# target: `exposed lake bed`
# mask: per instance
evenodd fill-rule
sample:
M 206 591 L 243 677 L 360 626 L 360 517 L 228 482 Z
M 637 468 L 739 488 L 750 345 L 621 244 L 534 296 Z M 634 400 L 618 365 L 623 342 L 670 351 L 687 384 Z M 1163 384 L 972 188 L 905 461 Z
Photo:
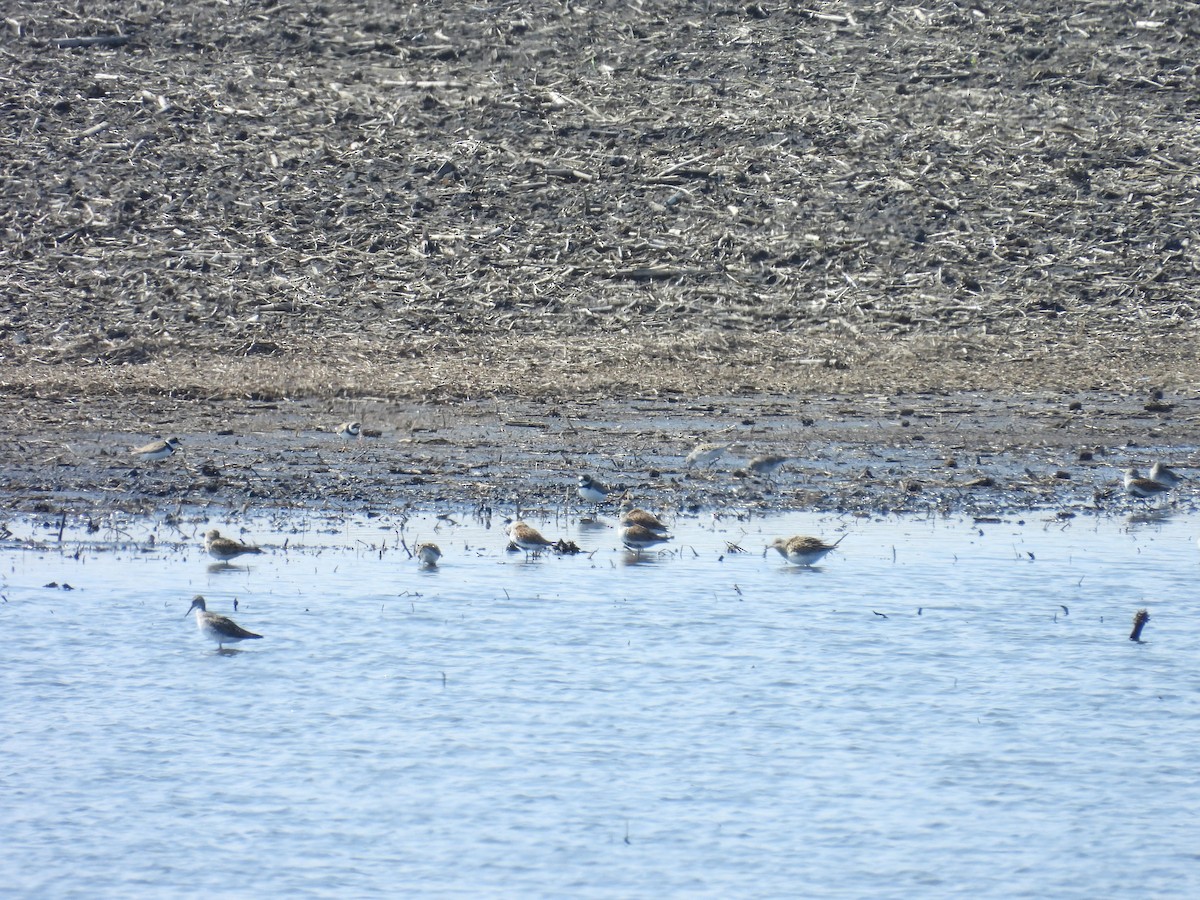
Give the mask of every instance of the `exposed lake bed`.
M 1163 460 L 1190 474 L 1200 445 L 1200 404 L 1192 397 L 1048 392 L 1015 396 L 974 393 L 790 397 L 660 398 L 538 401 L 496 398 L 451 403 L 371 400 L 180 401 L 115 395 L 75 404 L 53 396 L 6 401 L 13 439 L 0 445 L 1 491 L 10 509 L 47 512 L 156 511 L 189 505 L 242 510 L 277 508 L 373 513 L 457 506 L 485 507 L 510 516 L 519 505 L 573 512 L 588 508 L 574 493 L 580 472 L 625 489 L 638 504 L 685 512 L 745 508 L 762 512 L 804 509 L 828 512 L 1003 515 L 1034 509 L 1115 513 L 1155 506 L 1126 497 L 1120 484 L 1124 469 Z M 154 437 L 179 437 L 181 453 L 149 463 L 131 455 L 131 449 Z M 730 445 L 723 457 L 707 465 L 688 467 L 685 456 L 703 441 Z M 768 478 L 749 471 L 750 458 L 763 453 L 784 454 L 790 461 Z M 333 432 L 343 420 L 362 421 L 362 438 L 346 442 Z M 1179 509 L 1196 509 L 1192 492 L 1180 489 L 1168 500 Z

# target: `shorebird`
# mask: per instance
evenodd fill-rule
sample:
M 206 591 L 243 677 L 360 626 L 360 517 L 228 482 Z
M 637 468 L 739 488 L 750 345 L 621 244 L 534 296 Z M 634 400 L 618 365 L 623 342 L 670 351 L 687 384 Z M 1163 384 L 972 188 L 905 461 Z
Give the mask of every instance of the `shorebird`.
M 1167 487 L 1175 487 L 1185 479 L 1166 465 L 1160 461 L 1156 461 L 1153 465 L 1150 471 L 1149 476 L 1151 480 Z
M 1130 468 L 1125 471 L 1124 484 L 1126 492 L 1135 498 L 1146 499 L 1163 495 L 1170 490 L 1170 486 L 1151 479 L 1141 477 L 1137 468 Z
M 624 546 L 640 554 L 641 550 L 671 540 L 671 536 L 661 531 L 656 531 L 639 524 L 632 524 L 620 527 L 618 533 L 620 540 Z
M 640 526 L 650 531 L 662 534 L 668 531 L 667 526 L 655 515 L 645 510 L 632 507 L 627 504 L 622 507 L 618 523 L 620 527 L 631 526 Z
M 533 553 L 535 554 L 548 547 L 552 547 L 553 543 L 545 538 L 534 528 L 523 521 L 518 519 L 507 525 L 505 530 L 511 542 L 527 554 Z
M 748 470 L 755 474 L 763 476 L 769 479 L 786 463 L 791 459 L 789 457 L 774 455 L 760 455 L 751 459 L 748 465 Z
M 611 493 L 611 488 L 594 479 L 589 474 L 581 474 L 578 478 L 577 494 L 583 501 L 595 504 L 601 504 Z
M 831 544 L 819 538 L 799 535 L 788 538 L 776 538 L 767 549 L 775 549 L 790 563 L 800 566 L 812 566 L 837 547 L 844 538 L 844 534 Z
M 700 466 L 708 465 L 721 457 L 731 446 L 730 444 L 712 443 L 702 443 L 695 447 L 685 458 L 685 466 L 689 468 L 695 465 Z
M 356 421 L 348 421 L 339 424 L 334 431 L 335 435 L 340 438 L 346 443 L 355 440 L 361 441 L 362 437 L 362 427 L 360 422 Z
M 436 568 L 438 560 L 441 558 L 442 554 L 439 547 L 433 543 L 421 543 L 415 549 L 415 555 L 424 567 L 429 568 Z
M 218 643 L 218 648 L 223 649 L 223 643 L 234 643 L 250 639 L 261 639 L 261 635 L 246 630 L 227 617 L 207 611 L 204 596 L 196 595 L 185 617 L 195 611 L 197 627 L 204 636 Z
M 217 529 L 211 529 L 205 534 L 204 547 L 209 555 L 223 562 L 227 562 L 243 554 L 259 554 L 263 552 L 259 547 L 242 543 L 234 539 L 222 536 Z
M 144 461 L 157 461 L 167 458 L 181 448 L 181 443 L 177 437 L 171 437 L 165 440 L 160 439 L 139 447 L 132 449 L 131 454 L 139 457 Z

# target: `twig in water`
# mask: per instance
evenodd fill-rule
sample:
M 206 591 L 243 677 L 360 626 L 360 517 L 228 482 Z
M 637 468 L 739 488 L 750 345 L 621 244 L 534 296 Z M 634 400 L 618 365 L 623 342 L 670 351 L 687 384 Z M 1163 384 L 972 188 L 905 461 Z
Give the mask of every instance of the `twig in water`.
M 1141 642 L 1141 634 L 1144 627 L 1150 618 L 1147 609 L 1140 609 L 1135 614 L 1133 618 L 1133 629 L 1130 635 L 1129 640 L 1137 642 Z

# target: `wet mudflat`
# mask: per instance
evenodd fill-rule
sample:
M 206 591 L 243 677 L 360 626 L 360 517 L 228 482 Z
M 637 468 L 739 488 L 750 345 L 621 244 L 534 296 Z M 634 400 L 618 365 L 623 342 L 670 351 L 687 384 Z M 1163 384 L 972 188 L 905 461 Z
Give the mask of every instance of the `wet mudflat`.
M 6 815 L 0 857 L 17 892 L 123 897 L 152 883 L 158 891 L 372 893 L 397 887 L 425 896 L 491 891 L 612 897 L 664 892 L 785 896 L 800 882 L 828 894 L 902 896 L 916 892 L 1093 897 L 1185 893 L 1190 880 L 1196 711 L 1191 673 L 1200 607 L 1193 599 L 1200 521 L 1187 514 L 1058 517 L 1042 512 L 983 524 L 957 517 L 720 514 L 674 517 L 667 551 L 637 557 L 619 549 L 610 521 L 528 516 L 546 536 L 573 539 L 585 553 L 534 558 L 506 551 L 500 521 L 471 515 L 235 515 L 187 508 L 179 517 L 109 516 L 90 534 L 85 520 L 48 516 L 14 519 L 0 553 L 7 656 L 3 670 Z M 183 615 L 195 593 L 263 638 L 218 652 Z M 792 567 L 762 547 L 773 537 L 798 532 L 845 539 L 817 568 Z M 217 566 L 198 547 L 208 527 L 261 544 L 264 554 Z M 430 539 L 445 551 L 438 569 L 422 571 L 405 550 Z M 1152 613 L 1141 645 L 1127 640 L 1133 611 Z
M 367 514 L 471 505 L 510 515 L 518 505 L 579 512 L 575 481 L 584 472 L 627 492 L 635 503 L 690 513 L 722 509 L 842 511 L 870 515 L 888 511 L 992 516 L 1042 508 L 1065 514 L 1124 514 L 1146 505 L 1126 498 L 1120 480 L 1128 466 L 1147 471 L 1155 460 L 1167 461 L 1188 477 L 1200 462 L 1200 404 L 1193 395 L 1045 391 L 1014 396 L 963 391 L 804 396 L 645 397 L 629 400 L 584 396 L 553 402 L 506 397 L 448 403 L 371 400 L 216 401 L 115 396 L 74 404 L 57 399 L 25 400 L 11 408 L 11 439 L 0 444 L 0 491 L 10 508 L 44 512 L 161 511 L 195 505 L 242 510 L 277 508 Z M 145 462 L 129 451 L 155 437 L 179 436 L 182 452 L 158 462 Z M 760 454 L 785 454 L 789 462 L 768 478 L 751 472 L 749 462 Z M 728 447 L 720 459 L 689 467 L 687 454 L 705 441 Z M 363 438 L 346 442 L 333 432 L 346 420 L 361 421 Z M 1182 488 L 1168 500 L 1177 510 L 1195 509 L 1194 492 Z

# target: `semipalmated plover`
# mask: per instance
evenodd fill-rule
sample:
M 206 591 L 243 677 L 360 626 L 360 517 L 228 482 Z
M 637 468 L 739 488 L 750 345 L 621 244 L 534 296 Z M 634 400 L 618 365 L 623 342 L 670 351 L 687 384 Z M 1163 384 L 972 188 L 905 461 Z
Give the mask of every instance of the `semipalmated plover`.
M 181 448 L 181 442 L 174 436 L 164 440 L 160 439 L 134 449 L 130 452 L 145 461 L 157 461 L 167 458 Z
M 613 489 L 594 479 L 589 474 L 581 474 L 578 478 L 577 495 L 586 502 L 596 504 L 602 503 L 609 495 Z

